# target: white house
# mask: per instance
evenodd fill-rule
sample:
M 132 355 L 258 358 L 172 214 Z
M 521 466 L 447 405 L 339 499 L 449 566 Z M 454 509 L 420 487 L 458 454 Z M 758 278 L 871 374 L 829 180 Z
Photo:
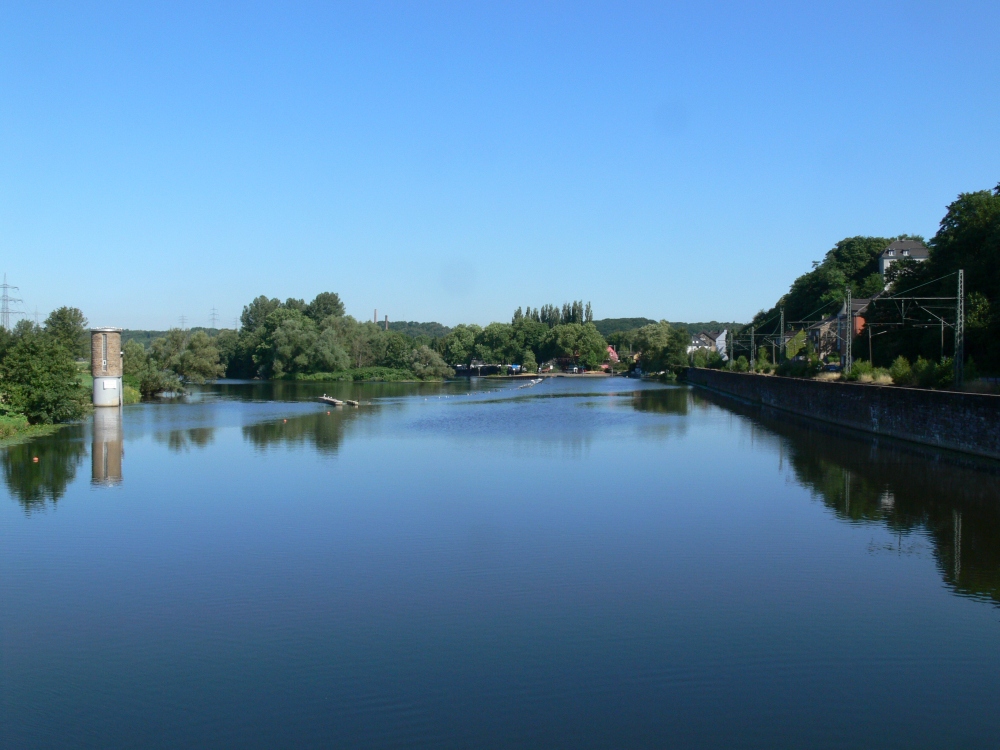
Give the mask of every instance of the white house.
M 930 252 L 924 243 L 916 240 L 896 240 L 886 247 L 878 257 L 879 271 L 884 280 L 887 272 L 892 263 L 904 258 L 911 258 L 916 261 L 921 262 L 927 260 Z

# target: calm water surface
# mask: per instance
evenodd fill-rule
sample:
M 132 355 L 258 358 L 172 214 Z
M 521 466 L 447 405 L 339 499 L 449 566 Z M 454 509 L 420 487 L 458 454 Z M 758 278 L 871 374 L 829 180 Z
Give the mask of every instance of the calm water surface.
M 701 392 L 623 380 L 557 379 L 523 390 L 508 382 L 368 386 L 221 384 L 196 392 L 186 402 L 137 405 L 0 454 L 4 481 L 0 503 L 0 745 L 6 748 L 323 748 L 996 747 L 1000 738 L 1000 494 L 996 465 L 963 466 L 951 457 L 807 425 L 802 420 L 733 404 Z M 311 398 L 334 389 L 367 402 L 357 410 L 329 410 Z

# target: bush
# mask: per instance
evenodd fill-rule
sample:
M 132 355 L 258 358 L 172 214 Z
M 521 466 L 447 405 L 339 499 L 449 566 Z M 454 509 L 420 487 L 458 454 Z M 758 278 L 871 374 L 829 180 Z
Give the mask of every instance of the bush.
M 935 367 L 933 383 L 933 387 L 937 389 L 946 389 L 951 388 L 954 384 L 954 359 L 945 357 Z
M 296 373 L 290 379 L 313 382 L 340 382 L 344 381 L 351 382 L 368 381 L 389 382 L 412 381 L 416 379 L 414 374 L 410 370 L 405 370 L 381 367 L 366 367 L 336 372 Z
M 936 367 L 933 361 L 930 361 L 918 356 L 917 361 L 913 364 L 912 371 L 914 384 L 922 388 L 933 388 L 935 380 L 935 374 Z
M 522 360 L 522 372 L 527 373 L 537 373 L 538 367 L 536 359 L 533 352 L 529 349 L 527 349 L 524 354 Z M 618 365 L 622 365 L 625 363 L 613 363 L 611 367 L 613 372 Z
M 862 360 L 853 361 L 852 368 L 844 373 L 844 379 L 848 381 L 859 381 L 863 377 L 870 381 L 872 377 L 873 368 L 870 362 Z
M 6 404 L 12 412 L 24 414 L 31 424 L 49 424 L 79 419 L 87 407 L 88 399 L 72 354 L 53 336 L 32 331 L 24 331 L 8 349 L 0 367 L 0 375 Z
M 900 355 L 893 363 L 889 370 L 890 377 L 895 385 L 902 386 L 909 386 L 913 385 L 915 381 L 913 372 L 907 357 Z
M 141 394 L 138 388 L 128 385 L 123 385 L 123 397 L 122 399 L 124 404 L 133 404 L 141 402 Z
M 742 372 L 744 373 L 749 371 L 749 363 L 746 357 L 742 355 L 734 362 L 734 369 L 738 372 Z
M 889 370 L 881 367 L 874 367 L 871 373 L 872 382 L 882 385 L 890 385 L 893 381 Z
M 454 370 L 447 365 L 439 354 L 426 346 L 420 346 L 411 354 L 411 368 L 416 375 L 422 379 L 440 379 L 454 376 Z
M 28 419 L 22 415 L 1 414 L 0 417 L 0 439 L 5 439 L 13 436 L 24 429 L 28 426 Z

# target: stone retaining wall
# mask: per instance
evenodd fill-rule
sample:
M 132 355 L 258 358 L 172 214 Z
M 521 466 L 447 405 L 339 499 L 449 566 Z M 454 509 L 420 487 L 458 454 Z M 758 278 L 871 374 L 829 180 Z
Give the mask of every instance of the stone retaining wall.
M 949 449 L 1000 459 L 1000 396 L 837 382 L 828 382 L 693 368 L 685 370 L 685 379 L 688 383 L 745 400 L 847 427 Z

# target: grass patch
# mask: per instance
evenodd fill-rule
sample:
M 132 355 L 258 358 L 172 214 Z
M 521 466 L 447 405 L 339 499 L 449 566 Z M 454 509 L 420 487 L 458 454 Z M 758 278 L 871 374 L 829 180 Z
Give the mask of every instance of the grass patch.
M 23 415 L 0 415 L 0 446 L 7 446 L 23 442 L 55 432 L 65 425 L 60 424 L 52 425 L 31 425 Z
M 297 373 L 291 378 L 297 381 L 320 382 L 418 382 L 419 380 L 412 371 L 381 367 L 368 367 L 328 373 Z

